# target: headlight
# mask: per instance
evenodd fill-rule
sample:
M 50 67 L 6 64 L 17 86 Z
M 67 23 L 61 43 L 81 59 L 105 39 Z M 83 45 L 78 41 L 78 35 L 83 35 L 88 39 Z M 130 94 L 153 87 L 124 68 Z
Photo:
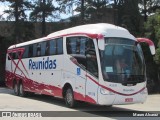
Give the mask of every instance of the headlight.
M 114 93 L 107 90 L 103 88 L 100 88 L 100 93 L 104 95 L 114 95 Z

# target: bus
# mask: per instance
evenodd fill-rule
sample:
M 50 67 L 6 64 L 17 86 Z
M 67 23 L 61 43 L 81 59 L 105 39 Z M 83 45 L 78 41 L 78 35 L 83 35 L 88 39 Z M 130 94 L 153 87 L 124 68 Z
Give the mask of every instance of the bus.
M 153 42 L 146 38 L 136 38 L 132 35 L 124 28 L 105 23 L 98 23 L 96 24 L 90 24 L 78 26 L 52 33 L 45 37 L 10 46 L 7 51 L 6 60 L 6 75 L 5 82 L 8 87 L 14 90 L 14 94 L 18 96 L 24 96 L 28 93 L 34 93 L 54 96 L 55 97 L 63 98 L 68 107 L 74 107 L 77 101 L 82 101 L 94 104 L 110 106 L 112 105 L 125 104 L 141 103 L 145 102 L 148 94 L 146 86 L 146 70 L 144 58 L 140 43 L 144 42 L 148 44 L 151 52 L 154 56 L 155 52 L 155 48 Z

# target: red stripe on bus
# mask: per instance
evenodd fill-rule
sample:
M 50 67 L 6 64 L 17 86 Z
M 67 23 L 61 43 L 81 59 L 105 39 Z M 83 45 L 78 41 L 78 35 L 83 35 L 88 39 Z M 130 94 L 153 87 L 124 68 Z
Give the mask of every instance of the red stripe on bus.
M 153 41 L 147 38 L 136 38 L 138 42 L 145 42 L 149 44 L 150 46 L 154 46 L 154 43 L 152 42 Z
M 100 84 L 91 77 L 87 75 L 85 76 L 87 77 L 95 83 L 105 89 L 109 91 L 120 95 L 127 96 L 131 96 L 141 92 L 146 88 L 144 87 L 138 91 L 134 93 L 130 94 L 126 94 L 118 92 L 112 89 Z
M 18 84 L 18 80 L 23 80 L 24 90 L 26 91 L 38 93 L 43 94 L 54 96 L 62 97 L 62 88 L 57 87 L 52 85 L 48 85 L 41 83 L 39 83 L 30 79 L 19 76 L 21 75 L 16 75 L 17 77 L 17 82 Z M 74 98 L 75 100 L 79 100 L 91 103 L 96 104 L 96 101 L 92 98 L 86 95 L 85 96 L 82 94 L 74 91 Z M 13 84 L 12 86 L 13 82 L 13 79 L 15 75 L 14 73 L 7 71 L 6 72 L 6 85 L 10 88 L 12 88 Z
M 26 77 L 26 76 L 22 70 L 18 67 L 19 62 L 21 62 L 22 65 L 27 74 L 28 74 L 27 70 L 24 65 L 22 61 L 22 57 L 24 53 L 25 49 L 23 48 L 14 48 L 16 49 L 8 50 L 7 52 L 9 57 L 14 64 L 15 66 L 14 74 L 15 73 L 17 68 L 21 71 L 24 76 Z M 12 59 L 12 55 L 11 57 L 9 53 L 14 53 L 15 52 L 21 52 L 20 55 L 18 53 L 18 61 L 16 64 L 13 58 Z M 11 66 L 12 66 L 12 65 L 11 64 Z

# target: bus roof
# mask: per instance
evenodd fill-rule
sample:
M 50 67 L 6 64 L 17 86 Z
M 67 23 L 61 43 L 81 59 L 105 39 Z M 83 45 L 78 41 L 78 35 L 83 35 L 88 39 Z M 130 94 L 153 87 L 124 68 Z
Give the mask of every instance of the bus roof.
M 86 34 L 84 33 L 89 34 L 101 34 L 105 36 L 103 37 L 120 37 L 127 38 L 135 40 L 135 38 L 129 33 L 126 29 L 115 25 L 104 23 L 98 23 L 96 24 L 90 24 L 82 25 L 66 29 L 52 33 L 45 37 L 37 39 L 22 43 L 10 46 L 8 49 L 13 49 L 13 48 L 27 45 L 35 43 L 40 42 L 54 38 L 59 37 L 70 35 L 77 35 Z
M 104 23 L 99 23 L 95 24 L 90 24 L 82 25 L 74 27 L 59 31 L 49 34 L 47 37 L 59 36 L 65 34 L 78 33 L 82 33 L 97 34 L 104 34 L 109 31 L 113 31 L 112 32 L 116 30 L 118 30 L 129 33 L 128 30 L 125 29 L 121 27 L 110 24 Z

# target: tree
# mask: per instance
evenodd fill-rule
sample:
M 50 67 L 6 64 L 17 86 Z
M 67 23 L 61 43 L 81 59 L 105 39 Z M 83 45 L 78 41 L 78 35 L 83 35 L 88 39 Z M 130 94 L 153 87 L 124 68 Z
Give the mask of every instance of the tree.
M 159 88 L 160 82 L 160 76 L 159 78 L 160 74 L 160 12 L 159 10 L 153 15 L 149 16 L 147 22 L 145 24 L 145 36 L 153 40 L 154 43 L 157 49 L 156 50 L 156 55 L 154 56 L 154 60 L 152 56 L 148 54 L 149 52 L 145 49 L 147 52 L 145 53 L 147 68 L 148 66 L 148 73 L 153 79 L 156 86 L 155 87 L 155 88 Z M 158 64 L 155 64 L 156 63 Z M 159 90 L 160 92 L 160 89 Z
M 54 7 L 52 3 L 52 0 L 36 0 L 33 4 L 33 10 L 30 15 L 30 19 L 33 21 L 42 21 L 42 36 L 45 36 L 46 34 L 46 18 L 50 16 L 54 17 L 53 12 L 57 11 L 58 10 L 60 9 L 58 7 Z
M 25 11 L 29 9 L 31 6 L 29 1 L 23 0 L 5 0 L 1 1 L 3 2 L 7 1 L 11 3 L 12 4 L 8 7 L 10 8 L 9 10 L 5 10 L 4 12 L 10 14 L 7 16 L 7 20 L 14 20 L 15 22 L 14 27 L 15 31 L 14 29 L 14 34 L 16 42 L 17 43 L 21 42 L 23 41 L 22 36 L 24 31 L 23 26 L 23 22 L 26 21 L 27 21 L 27 17 L 25 13 Z
M 114 3 L 112 4 L 113 8 L 114 9 L 116 10 L 118 15 L 117 16 L 117 25 L 127 28 L 133 35 L 137 36 L 141 36 L 143 33 L 143 20 L 139 10 L 139 0 L 114 0 Z
M 107 0 L 88 0 L 87 2 L 86 0 L 85 13 L 88 17 L 90 19 L 95 21 L 96 22 L 101 22 L 101 20 L 105 13 L 107 6 L 109 3 L 109 1 Z
M 63 13 L 68 14 L 69 12 L 69 14 L 71 13 L 72 14 L 71 18 L 71 22 L 72 20 L 74 21 L 75 19 L 79 21 L 76 23 L 84 24 L 85 22 L 86 14 L 86 10 L 88 2 L 88 1 L 92 1 L 90 0 L 56 0 L 59 4 L 61 9 L 59 10 Z M 78 16 L 74 17 L 74 11 L 78 12 L 79 13 L 80 13 Z
M 81 21 L 84 21 L 84 16 L 85 12 L 84 14 L 85 9 L 84 11 L 85 7 L 84 9 L 85 0 L 81 0 Z
M 72 21 L 74 18 L 74 20 L 78 19 L 80 22 L 80 24 L 88 23 L 101 22 L 106 22 L 102 20 L 102 17 L 105 17 L 106 14 L 106 10 L 109 4 L 109 0 L 81 0 L 81 2 L 76 2 L 78 3 L 76 7 L 75 11 L 80 13 L 80 15 L 78 16 L 76 16 L 76 18 L 72 17 Z
M 156 46 L 157 50 L 156 48 L 156 54 L 154 59 L 155 61 L 159 66 L 160 68 L 160 10 L 158 10 L 154 15 L 150 16 L 146 24 L 146 28 L 147 30 L 146 34 L 151 38 L 154 38 L 154 42 Z M 151 29 L 150 34 L 148 30 L 150 29 L 150 31 Z
M 160 9 L 160 0 L 139 0 L 139 4 L 141 13 L 144 17 L 144 21 L 146 22 L 149 15 L 150 15 L 156 12 L 156 10 Z
M 75 21 L 73 20 L 77 19 L 76 17 L 75 19 L 74 12 L 77 11 L 75 12 L 80 12 L 81 16 L 80 15 L 81 19 L 79 19 L 79 14 L 78 16 L 78 23 L 80 20 L 82 24 L 83 23 L 84 17 L 84 6 L 85 0 L 56 0 L 58 3 L 60 7 L 60 13 L 63 13 L 69 15 L 67 14 L 71 14 L 70 22 L 71 21 Z M 77 20 L 76 21 L 77 23 Z

